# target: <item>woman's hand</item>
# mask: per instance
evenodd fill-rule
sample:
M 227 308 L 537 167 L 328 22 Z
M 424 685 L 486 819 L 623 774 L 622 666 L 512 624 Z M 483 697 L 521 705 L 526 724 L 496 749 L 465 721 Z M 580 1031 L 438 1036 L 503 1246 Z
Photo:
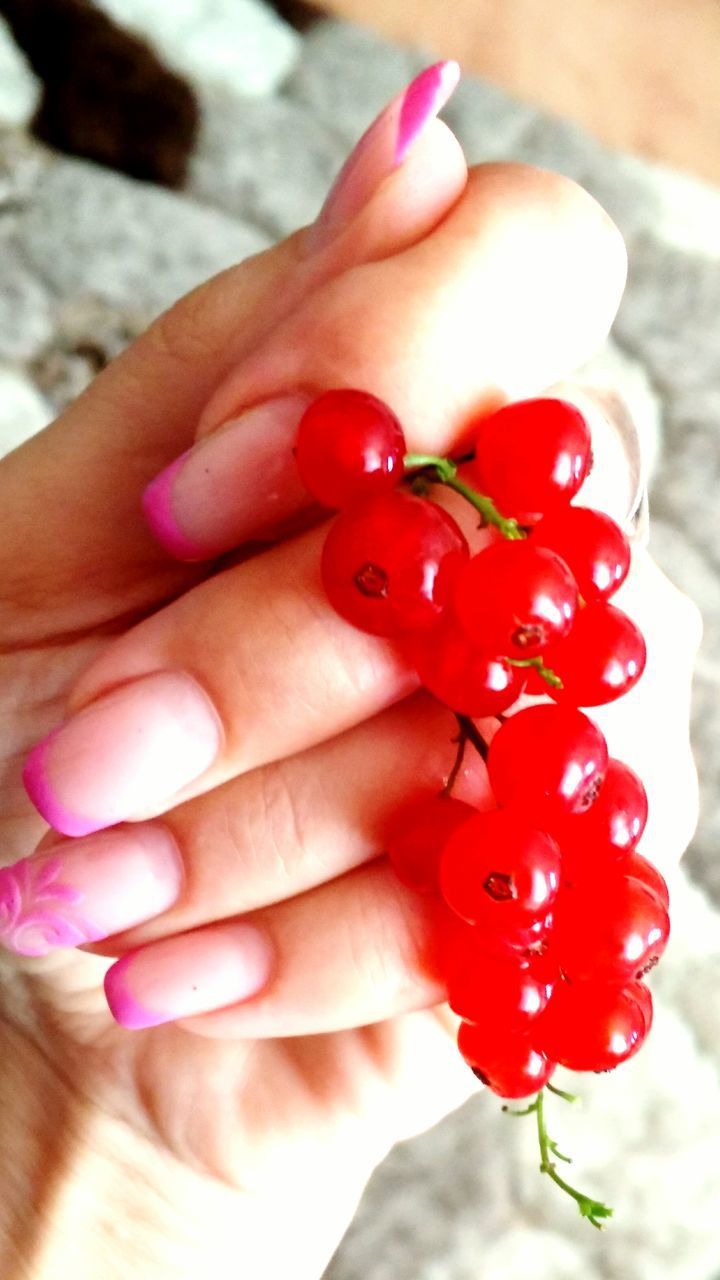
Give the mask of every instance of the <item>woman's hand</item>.
M 8 1111 L 16 1117 L 21 1176 L 7 1202 L 20 1221 L 48 1163 L 21 1135 L 39 1125 L 49 1097 L 71 1117 L 52 1150 L 58 1182 L 90 1197 L 85 1241 L 40 1213 L 51 1247 L 23 1260 L 33 1280 L 68 1273 L 105 1276 L 227 1274 L 319 1276 L 372 1170 L 393 1143 L 432 1124 L 477 1087 L 457 1054 L 440 984 L 426 953 L 432 917 L 394 880 L 381 856 L 383 824 L 412 789 L 436 784 L 452 764 L 453 717 L 420 693 L 392 646 L 356 632 L 332 613 L 319 585 L 320 518 L 295 479 L 290 446 L 307 395 L 334 385 L 359 386 L 388 400 L 403 421 L 411 450 L 446 452 L 457 444 L 472 413 L 501 399 L 539 392 L 591 354 L 612 322 L 624 282 L 624 250 L 616 230 L 595 203 L 570 181 L 525 167 L 493 164 L 467 174 L 456 142 L 426 105 L 404 160 L 392 169 L 387 148 L 409 126 L 401 98 L 386 111 L 318 225 L 203 286 L 162 317 L 52 427 L 0 464 L 2 632 L 0 661 L 2 845 L 6 863 L 28 855 L 45 830 L 20 786 L 21 767 L 31 747 L 71 715 L 68 725 L 30 757 L 29 788 L 47 816 L 74 840 L 44 835 L 38 852 L 0 883 L 6 946 L 26 955 L 81 942 L 86 950 L 56 950 L 46 959 L 6 958 L 1 1003 Z M 652 814 L 644 847 L 664 866 L 679 857 L 695 822 L 694 780 L 687 742 L 687 686 L 698 629 L 696 613 L 641 552 L 620 601 L 646 631 L 648 672 L 631 696 L 599 716 L 613 752 L 639 768 L 648 786 Z M 143 490 L 198 438 L 194 451 L 152 486 L 145 504 L 152 525 L 178 563 L 152 539 L 139 513 Z M 127 1272 L 123 1255 L 106 1260 L 119 1219 L 138 1257 Z M 108 985 L 118 1028 L 102 995 L 103 961 L 90 951 L 123 958 Z M 481 795 L 486 778 L 478 760 L 462 778 L 467 795 Z M 110 1163 L 113 1207 L 107 1212 L 95 1190 Z M 666 721 L 662 752 L 656 744 L 657 705 Z

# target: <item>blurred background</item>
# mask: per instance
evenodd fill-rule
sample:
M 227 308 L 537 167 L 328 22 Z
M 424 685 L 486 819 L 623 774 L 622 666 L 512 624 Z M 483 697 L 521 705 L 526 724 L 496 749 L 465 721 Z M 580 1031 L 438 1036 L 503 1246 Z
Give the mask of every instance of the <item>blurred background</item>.
M 480 1096 L 429 1134 L 397 1148 L 378 1171 L 325 1280 L 720 1280 L 720 767 L 720 516 L 720 160 L 720 8 L 714 0 L 463 0 L 328 0 L 322 9 L 288 0 L 98 0 L 0 0 L 0 452 L 9 449 L 47 423 L 157 313 L 195 283 L 313 219 L 342 160 L 379 108 L 431 59 L 449 55 L 461 61 L 466 77 L 444 114 L 471 160 L 518 159 L 561 170 L 589 189 L 616 219 L 629 245 L 630 281 L 612 336 L 589 372 L 612 380 L 633 407 L 651 462 L 651 548 L 669 575 L 698 601 L 705 616 L 705 638 L 696 673 L 693 737 L 701 778 L 702 816 L 691 850 L 673 884 L 674 937 L 663 963 L 652 977 L 657 1009 L 654 1033 L 639 1057 L 612 1075 L 581 1081 L 585 1109 L 554 1108 L 554 1136 L 577 1155 L 576 1181 L 617 1206 L 617 1218 L 602 1236 L 587 1227 L 539 1175 L 531 1127 L 503 1116 L 495 1099 Z

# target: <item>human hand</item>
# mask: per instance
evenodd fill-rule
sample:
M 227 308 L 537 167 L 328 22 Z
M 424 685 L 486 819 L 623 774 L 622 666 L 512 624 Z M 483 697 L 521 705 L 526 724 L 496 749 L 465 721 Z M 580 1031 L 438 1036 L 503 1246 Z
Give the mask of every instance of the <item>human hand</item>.
M 430 1125 L 477 1087 L 457 1056 L 440 983 L 424 957 L 431 924 L 379 859 L 384 822 L 412 788 L 437 783 L 452 762 L 452 716 L 421 695 L 394 649 L 348 628 L 323 601 L 317 569 L 323 532 L 294 477 L 289 446 L 304 394 L 336 385 L 362 386 L 392 403 L 415 450 L 449 451 L 472 413 L 501 399 L 539 392 L 576 365 L 601 341 L 615 313 L 625 273 L 621 240 L 599 208 L 571 182 L 519 166 L 485 166 L 467 176 L 458 147 L 443 125 L 424 129 L 404 162 L 374 193 L 368 152 L 319 230 L 301 234 L 202 287 L 155 324 L 55 425 L 0 465 L 5 611 L 0 679 L 4 726 L 3 843 L 9 859 L 26 854 L 43 830 L 20 787 L 20 767 L 29 747 L 71 712 L 95 706 L 62 735 L 35 764 L 58 823 L 75 832 L 142 818 L 71 843 L 51 837 L 24 871 L 59 866 L 58 882 L 84 895 L 33 932 L 24 916 L 47 906 L 26 896 L 4 931 L 10 947 L 43 949 L 48 923 L 60 942 L 94 940 L 96 953 L 134 956 L 116 971 L 114 1008 L 126 1022 L 168 1024 L 135 1034 L 112 1024 L 102 994 L 102 961 L 86 952 L 60 951 L 46 961 L 7 960 L 2 1016 L 8 1045 L 21 1034 L 71 1088 L 95 1126 L 114 1118 L 131 1166 L 161 1170 L 177 1223 L 201 1202 L 183 1265 L 222 1273 L 228 1238 L 240 1219 L 239 1245 L 253 1275 L 319 1275 L 373 1167 L 394 1142 Z M 694 611 L 641 553 L 621 602 L 645 630 L 651 655 L 646 676 L 629 698 L 597 715 L 615 753 L 637 767 L 648 785 L 653 817 L 644 843 L 665 867 L 680 854 L 694 823 L 692 771 L 686 740 L 688 677 L 697 628 Z M 199 422 L 206 452 L 155 490 L 165 537 L 198 560 L 241 546 L 239 563 L 177 565 L 152 542 L 138 514 L 142 489 L 161 467 L 191 445 Z M 281 412 L 237 426 L 214 432 L 243 409 L 282 397 Z M 646 713 L 661 697 L 668 719 L 662 754 Z M 468 794 L 481 794 L 485 779 L 479 763 L 463 780 Z M 185 755 L 176 749 L 183 723 L 192 727 Z M 280 539 L 305 521 L 308 532 Z

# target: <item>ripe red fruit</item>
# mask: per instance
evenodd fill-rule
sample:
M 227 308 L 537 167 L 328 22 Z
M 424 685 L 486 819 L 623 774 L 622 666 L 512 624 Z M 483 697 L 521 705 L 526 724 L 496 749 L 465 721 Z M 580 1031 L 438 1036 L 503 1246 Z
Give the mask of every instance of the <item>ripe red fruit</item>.
M 561 557 L 569 567 L 576 581 L 580 594 L 586 602 L 609 598 L 619 587 L 627 576 L 630 564 L 630 546 L 620 527 L 607 514 L 588 508 L 569 506 L 543 518 L 536 526 L 531 535 L 532 543 L 549 548 Z
M 555 701 L 576 706 L 595 706 L 610 703 L 629 691 L 641 677 L 646 665 L 646 646 L 641 631 L 626 614 L 611 604 L 596 602 L 578 610 L 571 630 L 565 637 L 545 650 L 543 660 L 561 680 L 563 688 L 558 689 L 550 687 L 546 690 Z
M 445 846 L 440 863 L 440 888 L 446 903 L 464 920 L 503 934 L 526 928 L 535 920 L 546 915 L 556 897 L 560 882 L 560 853 L 553 839 L 544 832 L 533 827 L 522 815 L 510 810 L 493 810 L 477 814 L 453 833 Z
M 341 389 L 326 392 L 310 404 L 300 421 L 295 449 L 296 462 L 302 480 L 308 490 L 318 501 L 331 508 L 344 507 L 356 499 L 373 496 L 395 486 L 403 475 L 403 463 L 406 447 L 403 432 L 398 419 L 389 407 L 371 394 L 359 390 Z
M 633 850 L 643 834 L 648 816 L 648 803 L 645 788 L 639 777 L 629 766 L 611 757 L 597 798 L 584 813 L 563 816 L 552 822 L 551 832 L 561 847 L 565 863 L 570 859 L 579 872 L 586 865 L 590 870 L 600 862 L 614 861 L 622 858 Z
M 575 616 L 578 598 L 577 586 L 567 566 L 554 552 L 535 546 L 527 539 L 495 543 L 472 558 L 458 575 L 454 596 L 456 612 L 470 639 L 484 650 L 516 658 L 526 658 L 538 655 L 569 632 Z
M 487 763 L 490 782 L 496 801 L 503 806 L 515 806 L 548 822 L 559 813 L 580 813 L 591 805 L 598 793 L 607 769 L 608 757 L 607 744 L 599 728 L 584 713 L 572 708 L 545 705 L 526 708 L 511 716 L 501 727 L 491 741 Z
M 445 843 L 454 830 L 473 816 L 476 810 L 470 805 L 451 797 L 432 794 L 412 801 L 395 815 L 387 833 L 386 848 L 395 873 L 402 882 L 419 892 L 435 893 L 439 891 L 439 861 Z
M 458 1049 L 479 1080 L 499 1096 L 506 1098 L 523 1098 L 542 1089 L 552 1076 L 556 1064 L 536 1049 L 529 1035 L 509 1033 L 503 1029 L 498 1033 L 492 1025 L 481 1025 L 462 1022 L 458 1034 Z
M 362 502 L 338 514 L 330 528 L 323 549 L 321 568 L 323 584 L 330 603 L 341 616 L 361 630 L 377 635 L 392 636 L 435 624 L 447 604 L 457 571 L 469 556 L 466 540 L 455 521 L 437 504 L 401 491 Z
M 670 925 L 667 909 L 645 885 L 635 878 L 601 872 L 594 881 L 588 880 L 577 886 L 564 887 L 558 898 L 552 941 L 552 954 L 563 973 L 571 983 L 598 979 L 623 983 L 643 976 L 660 958 L 668 941 Z
M 425 688 L 437 698 L 456 711 L 474 717 L 494 716 L 510 707 L 519 697 L 525 682 L 525 671 L 510 665 L 506 659 L 483 652 L 471 642 L 449 610 L 434 629 L 410 637 L 407 651 Z
M 640 1007 L 643 1014 L 646 1036 L 650 1032 L 653 1021 L 653 1004 L 651 992 L 642 981 L 635 980 L 627 984 L 625 989 L 626 993 L 634 999 Z
M 670 898 L 667 883 L 659 870 L 644 856 L 635 851 L 626 859 L 622 860 L 621 866 L 623 874 L 637 880 L 653 893 L 666 910 L 669 909 Z
M 589 469 L 591 454 L 590 430 L 583 416 L 575 406 L 559 399 L 539 398 L 508 405 L 478 422 L 475 435 L 476 456 L 471 466 L 477 487 L 491 498 L 503 515 L 516 517 L 522 524 L 533 524 L 540 515 L 568 502 L 579 489 Z
M 645 987 L 646 999 L 639 1000 L 632 983 L 628 988 L 607 982 L 589 981 L 570 983 L 560 981 L 556 984 L 546 1010 L 539 1025 L 533 1028 L 534 1040 L 547 1054 L 560 1064 L 574 1071 L 607 1071 L 627 1060 L 639 1050 L 649 1031 L 647 1005 L 652 1009 L 650 994 Z
M 461 955 L 457 952 L 448 956 L 446 975 L 449 1005 L 465 1020 L 517 1032 L 528 1032 L 546 1007 L 557 978 L 557 970 L 543 957 L 530 963 L 507 957 L 494 956 L 481 950 L 481 939 L 472 952 Z

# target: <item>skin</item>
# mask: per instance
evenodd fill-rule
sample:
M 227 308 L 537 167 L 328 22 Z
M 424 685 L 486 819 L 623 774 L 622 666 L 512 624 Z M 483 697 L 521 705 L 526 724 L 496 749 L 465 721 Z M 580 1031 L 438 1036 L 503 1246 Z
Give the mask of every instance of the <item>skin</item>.
M 353 632 L 318 604 L 298 613 L 290 647 L 270 615 L 246 607 L 253 597 L 280 600 L 289 577 L 317 558 L 322 532 L 317 528 L 228 567 L 174 565 L 150 538 L 138 515 L 140 492 L 161 467 L 244 405 L 301 386 L 359 385 L 392 399 L 416 449 L 443 451 L 460 438 L 470 412 L 497 399 L 541 392 L 601 343 L 623 292 L 625 257 L 619 233 L 591 198 L 564 178 L 519 166 L 491 165 L 466 173 L 456 142 L 441 124 L 432 125 L 399 169 L 325 250 L 309 256 L 304 232 L 201 287 L 158 320 L 54 425 L 0 464 L 2 647 L 0 651 L 0 842 L 6 862 L 29 853 L 46 830 L 23 794 L 19 771 L 28 749 L 72 709 L 161 660 L 210 682 L 228 744 L 219 762 L 161 820 L 174 832 L 185 861 L 186 888 L 166 914 L 108 943 L 31 962 L 3 956 L 0 985 L 0 1086 L 9 1123 L 0 1142 L 0 1250 L 34 1280 L 53 1275 L 231 1275 L 320 1277 L 372 1170 L 395 1142 L 429 1127 L 478 1087 L 454 1049 L 454 1023 L 424 950 L 431 920 L 379 861 L 382 825 L 419 770 L 431 785 L 452 763 L 452 717 L 420 694 L 390 646 Z M 618 603 L 640 622 L 650 643 L 649 673 L 624 703 L 598 714 L 613 752 L 639 769 L 650 793 L 652 858 L 667 869 L 679 858 L 696 821 L 694 777 L 687 741 L 688 685 L 699 629 L 697 612 L 641 550 Z M 100 990 L 105 955 L 244 914 L 263 923 L 277 948 L 277 970 L 268 991 L 244 1005 L 145 1033 L 127 1033 L 112 1022 Z M 461 782 L 467 796 L 483 795 L 484 771 L 475 764 Z M 244 687 L 232 674 L 259 653 L 259 674 Z M 321 701 L 320 657 L 340 697 Z M 301 697 L 290 697 L 287 664 L 307 678 Z M 653 709 L 663 707 L 663 750 L 659 751 Z M 121 1227 L 128 1252 L 109 1245 Z

